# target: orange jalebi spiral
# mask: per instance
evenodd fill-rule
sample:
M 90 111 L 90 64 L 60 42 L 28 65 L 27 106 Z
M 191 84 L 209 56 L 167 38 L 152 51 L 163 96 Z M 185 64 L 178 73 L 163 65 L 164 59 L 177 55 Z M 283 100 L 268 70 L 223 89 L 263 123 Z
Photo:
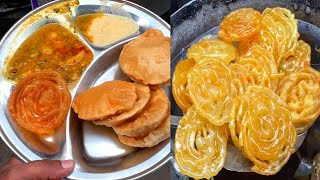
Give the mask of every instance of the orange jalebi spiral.
M 248 104 L 243 102 L 245 101 L 241 98 L 237 98 L 236 101 L 236 106 L 235 104 L 236 109 L 234 118 L 229 124 L 229 128 L 231 137 L 234 144 L 236 146 L 239 148 L 241 148 L 241 146 L 239 143 L 239 137 L 241 130 L 241 125 L 243 121 L 244 117 L 243 117 L 246 112 L 247 112 L 248 108 Z
M 195 59 L 195 61 L 199 62 L 201 60 L 205 58 L 212 58 L 219 59 L 228 64 L 232 61 L 236 59 L 238 55 L 237 49 L 233 45 L 217 39 L 213 39 L 215 40 L 203 40 L 198 42 L 194 44 L 189 48 L 187 53 L 187 57 Z
M 230 13 L 222 20 L 218 34 L 221 39 L 227 42 L 236 42 L 245 40 L 259 32 L 261 28 L 261 21 L 262 17 L 261 13 L 251 8 L 243 8 L 234 11 Z
M 262 29 L 270 33 L 276 42 L 274 52 L 275 62 L 279 65 L 282 60 L 287 58 L 292 55 L 293 55 L 297 45 L 299 34 L 298 32 L 297 21 L 295 18 L 293 13 L 288 9 L 276 7 L 278 8 L 271 8 L 273 9 L 268 8 L 263 11 L 262 16 Z
M 200 62 L 193 67 L 189 72 L 187 76 L 188 80 L 188 85 L 189 95 L 198 113 L 202 116 L 206 118 L 215 125 L 220 126 L 228 122 L 233 118 L 234 110 L 234 97 L 238 94 L 236 86 L 233 82 L 229 68 L 220 60 L 212 59 L 211 61 L 207 60 Z
M 255 82 L 253 77 L 251 75 L 249 71 L 241 65 L 240 65 L 236 63 L 231 63 L 233 64 L 230 64 L 229 68 L 231 72 L 231 76 L 237 89 L 239 95 L 240 94 L 244 94 L 246 90 L 246 88 L 250 85 L 254 85 Z
M 284 72 L 285 74 L 289 74 L 294 72 L 300 69 L 301 68 L 305 68 L 310 67 L 311 52 L 311 48 L 309 44 L 305 43 L 303 40 L 299 40 L 293 56 L 291 56 L 286 59 L 281 61 L 279 68 L 280 72 Z
M 254 59 L 258 61 L 259 64 L 263 66 L 267 73 L 269 78 L 270 78 L 271 88 L 272 89 L 275 91 L 278 85 L 278 80 L 279 78 L 284 76 L 284 74 L 280 74 L 279 75 L 277 66 L 274 60 L 273 54 L 259 45 L 255 45 L 251 47 L 250 48 L 246 53 L 241 56 L 239 60 L 241 60 L 242 57 L 249 57 Z
M 19 125 L 20 125 L 26 129 L 36 133 L 51 133 L 54 129 L 58 127 L 63 123 L 68 112 L 71 100 L 71 96 L 68 90 L 67 85 L 65 81 L 60 74 L 54 71 L 42 71 L 40 72 L 36 72 L 28 76 L 18 83 L 11 94 L 9 99 L 8 108 L 12 117 L 17 121 Z
M 228 135 L 227 126 L 215 126 L 204 118 L 197 114 L 193 105 L 181 119 L 178 126 L 175 137 L 174 151 L 175 155 L 175 159 L 180 170 L 182 174 L 189 176 L 195 179 L 202 179 L 204 178 L 209 179 L 217 174 L 223 167 L 225 160 L 227 148 Z
M 291 73 L 281 80 L 278 87 L 277 92 L 286 104 L 286 106 L 289 110 L 291 114 L 292 119 L 295 124 L 300 123 L 299 127 L 301 123 L 308 124 L 313 123 L 320 114 L 320 73 L 312 68 L 303 68 L 295 72 Z
M 241 55 L 246 53 L 251 47 L 256 45 L 260 46 L 264 49 L 274 54 L 275 46 L 275 40 L 271 33 L 267 31 L 262 29 L 259 34 L 253 36 L 248 39 L 245 40 L 240 42 L 239 45 L 239 54 Z
M 271 89 L 255 86 L 250 86 L 247 90 L 245 94 L 241 97 L 246 105 L 241 105 L 248 108 L 243 110 L 244 115 L 243 115 L 239 125 L 240 125 L 239 144 L 244 153 L 254 164 L 251 170 L 259 174 L 266 175 L 271 175 L 275 174 L 283 167 L 290 157 L 290 155 L 294 152 L 294 148 L 296 143 L 296 131 L 289 112 L 285 107 L 283 102 Z
M 242 66 L 247 69 L 253 78 L 254 80 L 254 84 L 257 85 L 264 87 L 273 88 L 269 71 L 266 68 L 264 64 L 260 62 L 256 59 L 251 57 L 242 57 L 235 63 Z
M 185 59 L 187 60 L 183 60 L 179 61 L 175 68 L 172 79 L 172 93 L 176 103 L 181 109 L 184 113 L 186 112 L 189 107 L 191 107 L 192 103 L 189 97 L 187 89 L 187 74 L 189 71 L 196 63 L 194 60 L 195 59 Z

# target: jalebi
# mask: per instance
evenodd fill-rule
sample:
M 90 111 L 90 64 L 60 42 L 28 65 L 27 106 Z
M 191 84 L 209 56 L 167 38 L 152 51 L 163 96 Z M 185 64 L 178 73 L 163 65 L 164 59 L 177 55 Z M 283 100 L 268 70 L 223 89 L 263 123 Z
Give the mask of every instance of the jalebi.
M 234 97 L 238 94 L 236 86 L 233 82 L 229 68 L 220 60 L 212 59 L 212 61 L 207 60 L 203 63 L 196 64 L 189 72 L 187 76 L 188 80 L 188 85 L 189 95 L 198 113 L 202 116 L 206 118 L 215 125 L 220 126 L 228 122 L 233 118 L 234 110 Z
M 187 57 L 195 59 L 197 62 L 205 58 L 212 58 L 219 59 L 228 64 L 232 61 L 236 59 L 238 55 L 237 49 L 231 44 L 225 42 L 217 39 L 213 39 L 215 40 L 204 40 L 196 43 L 191 46 L 188 50 Z
M 280 72 L 283 72 L 287 74 L 293 73 L 301 68 L 305 68 L 310 67 L 311 53 L 311 49 L 310 45 L 306 43 L 302 40 L 299 40 L 298 43 L 297 47 L 294 52 L 294 55 L 289 57 L 286 59 L 281 61 L 279 68 Z
M 68 112 L 71 101 L 71 96 L 68 90 L 67 85 L 65 81 L 60 74 L 54 71 L 41 71 L 29 75 L 17 84 L 10 96 L 8 106 L 11 116 L 17 121 L 19 125 L 26 129 L 36 133 L 51 133 L 54 129 L 58 127 L 63 123 Z
M 262 17 L 261 13 L 251 8 L 243 8 L 234 11 L 229 14 L 222 20 L 218 34 L 221 39 L 227 42 L 236 42 L 244 40 L 260 32 L 261 26 L 261 21 Z
M 279 86 L 277 92 L 286 104 L 287 107 L 291 113 L 292 119 L 294 123 L 313 123 L 320 114 L 320 73 L 312 68 L 303 68 L 298 71 L 288 75 L 280 81 Z
M 195 63 L 194 59 L 185 59 L 187 60 L 183 60 L 179 61 L 177 65 L 173 74 L 172 81 L 172 93 L 176 103 L 181 109 L 184 113 L 186 112 L 188 108 L 192 105 L 192 103 L 189 97 L 187 89 L 187 74 L 191 68 L 195 65 L 196 61 Z
M 182 173 L 191 177 L 195 179 L 202 179 L 204 178 L 209 179 L 217 174 L 223 167 L 225 161 L 228 136 L 227 126 L 215 126 L 208 121 L 202 117 L 196 112 L 193 105 L 181 119 L 178 126 L 175 137 L 175 143 L 174 148 L 175 158 L 178 165 L 179 169 Z
M 241 107 L 248 107 L 242 110 L 243 116 L 240 124 L 239 145 L 243 151 L 243 152 L 254 164 L 251 170 L 259 174 L 266 175 L 272 175 L 277 173 L 284 165 L 288 160 L 294 151 L 296 140 L 296 131 L 289 112 L 286 108 L 282 100 L 270 89 L 256 86 L 250 86 L 242 97 L 244 103 L 248 104 Z

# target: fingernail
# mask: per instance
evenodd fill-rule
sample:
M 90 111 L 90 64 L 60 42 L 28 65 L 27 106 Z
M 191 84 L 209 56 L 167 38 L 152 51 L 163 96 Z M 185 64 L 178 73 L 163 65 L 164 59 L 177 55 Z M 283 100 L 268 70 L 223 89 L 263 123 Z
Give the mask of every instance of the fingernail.
M 61 160 L 61 166 L 65 169 L 73 169 L 74 167 L 74 162 L 71 160 Z

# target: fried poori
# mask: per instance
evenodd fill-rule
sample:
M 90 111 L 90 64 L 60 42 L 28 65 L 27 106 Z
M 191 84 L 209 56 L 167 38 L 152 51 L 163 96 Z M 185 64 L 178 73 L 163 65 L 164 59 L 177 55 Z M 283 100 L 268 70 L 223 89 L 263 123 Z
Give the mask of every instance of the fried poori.
M 119 114 L 128 111 L 132 109 L 135 103 L 137 98 L 136 89 L 135 84 L 119 80 L 115 80 L 113 81 L 108 81 L 100 85 L 87 90 L 76 97 L 72 105 L 73 109 L 77 113 L 79 118 L 85 120 L 101 120 L 106 118 L 112 115 Z
M 135 83 L 137 98 L 137 99 L 132 109 L 130 109 L 130 110 L 117 115 L 110 116 L 103 120 L 97 120 L 93 121 L 94 124 L 99 125 L 104 125 L 110 127 L 118 125 L 124 122 L 135 115 L 141 112 L 148 102 L 150 98 L 150 90 L 148 86 L 143 85 Z
M 124 123 L 118 126 L 114 126 L 113 128 L 117 134 L 132 137 L 136 137 L 143 136 L 147 134 L 156 128 L 161 124 L 169 110 L 169 102 L 167 97 L 164 91 L 159 87 L 151 87 L 151 95 L 150 99 L 148 103 L 144 109 L 140 114 Z
M 166 82 L 170 79 L 170 38 L 164 36 L 160 30 L 154 29 L 150 29 L 137 38 L 138 39 L 133 40 L 125 45 L 122 50 L 119 59 L 120 66 L 123 71 L 134 81 L 142 83 L 146 85 L 157 85 Z

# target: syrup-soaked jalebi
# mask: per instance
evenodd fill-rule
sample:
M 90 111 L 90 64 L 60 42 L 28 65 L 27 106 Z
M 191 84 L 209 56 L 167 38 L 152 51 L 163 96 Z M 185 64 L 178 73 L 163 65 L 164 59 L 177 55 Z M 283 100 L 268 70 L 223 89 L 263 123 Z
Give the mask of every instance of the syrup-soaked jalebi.
M 237 48 L 235 48 L 232 44 L 216 39 L 210 40 L 203 40 L 198 42 L 194 44 L 188 49 L 187 56 L 188 58 L 192 58 L 196 61 L 198 62 L 203 59 L 206 58 L 212 58 L 219 59 L 228 64 L 232 61 L 236 59 L 238 55 Z
M 189 97 L 187 89 L 187 74 L 191 68 L 195 65 L 196 61 L 195 63 L 194 59 L 185 59 L 187 60 L 183 60 L 179 61 L 177 65 L 173 74 L 172 81 L 172 93 L 176 103 L 181 109 L 184 113 L 186 112 L 189 107 L 191 107 L 192 103 Z
M 226 125 L 220 126 L 216 126 L 211 123 L 197 113 L 193 105 L 181 119 L 178 126 L 175 137 L 175 141 L 174 148 L 175 158 L 181 173 L 191 177 L 195 179 L 202 179 L 204 178 L 209 179 L 217 174 L 223 167 L 225 160 L 227 149 L 228 134 L 228 130 Z
M 240 131 L 238 136 L 239 140 L 239 145 L 248 159 L 250 159 L 254 164 L 251 170 L 259 174 L 266 175 L 272 175 L 277 173 L 285 164 L 293 153 L 296 142 L 296 130 L 291 119 L 290 113 L 286 108 L 281 98 L 270 89 L 256 86 L 250 86 L 247 90 L 245 94 L 240 97 L 244 100 L 240 103 L 246 103 L 240 107 L 247 108 L 238 113 L 243 113 L 243 115 L 238 117 L 243 119 L 241 120 L 236 120 L 236 126 L 240 126 Z
M 236 86 L 233 82 L 231 74 L 229 69 L 222 61 L 215 59 L 210 60 L 212 61 L 206 60 L 205 62 L 201 62 L 195 65 L 189 72 L 187 76 L 188 80 L 188 84 L 189 96 L 193 103 L 195 108 L 200 115 L 206 118 L 215 125 L 220 126 L 228 122 L 233 118 L 234 110 L 234 97 L 238 94 Z
M 40 71 L 29 75 L 17 84 L 10 96 L 8 106 L 11 116 L 17 121 L 19 125 L 26 129 L 36 133 L 52 133 L 54 129 L 58 127 L 63 123 L 68 112 L 71 101 L 71 96 L 68 90 L 67 85 L 65 81 L 59 73 L 54 71 Z
M 303 68 L 297 71 L 288 75 L 280 81 L 279 86 L 277 92 L 281 98 L 282 98 L 290 112 L 294 123 L 306 123 L 308 124 L 313 123 L 320 114 L 320 73 L 312 68 Z

